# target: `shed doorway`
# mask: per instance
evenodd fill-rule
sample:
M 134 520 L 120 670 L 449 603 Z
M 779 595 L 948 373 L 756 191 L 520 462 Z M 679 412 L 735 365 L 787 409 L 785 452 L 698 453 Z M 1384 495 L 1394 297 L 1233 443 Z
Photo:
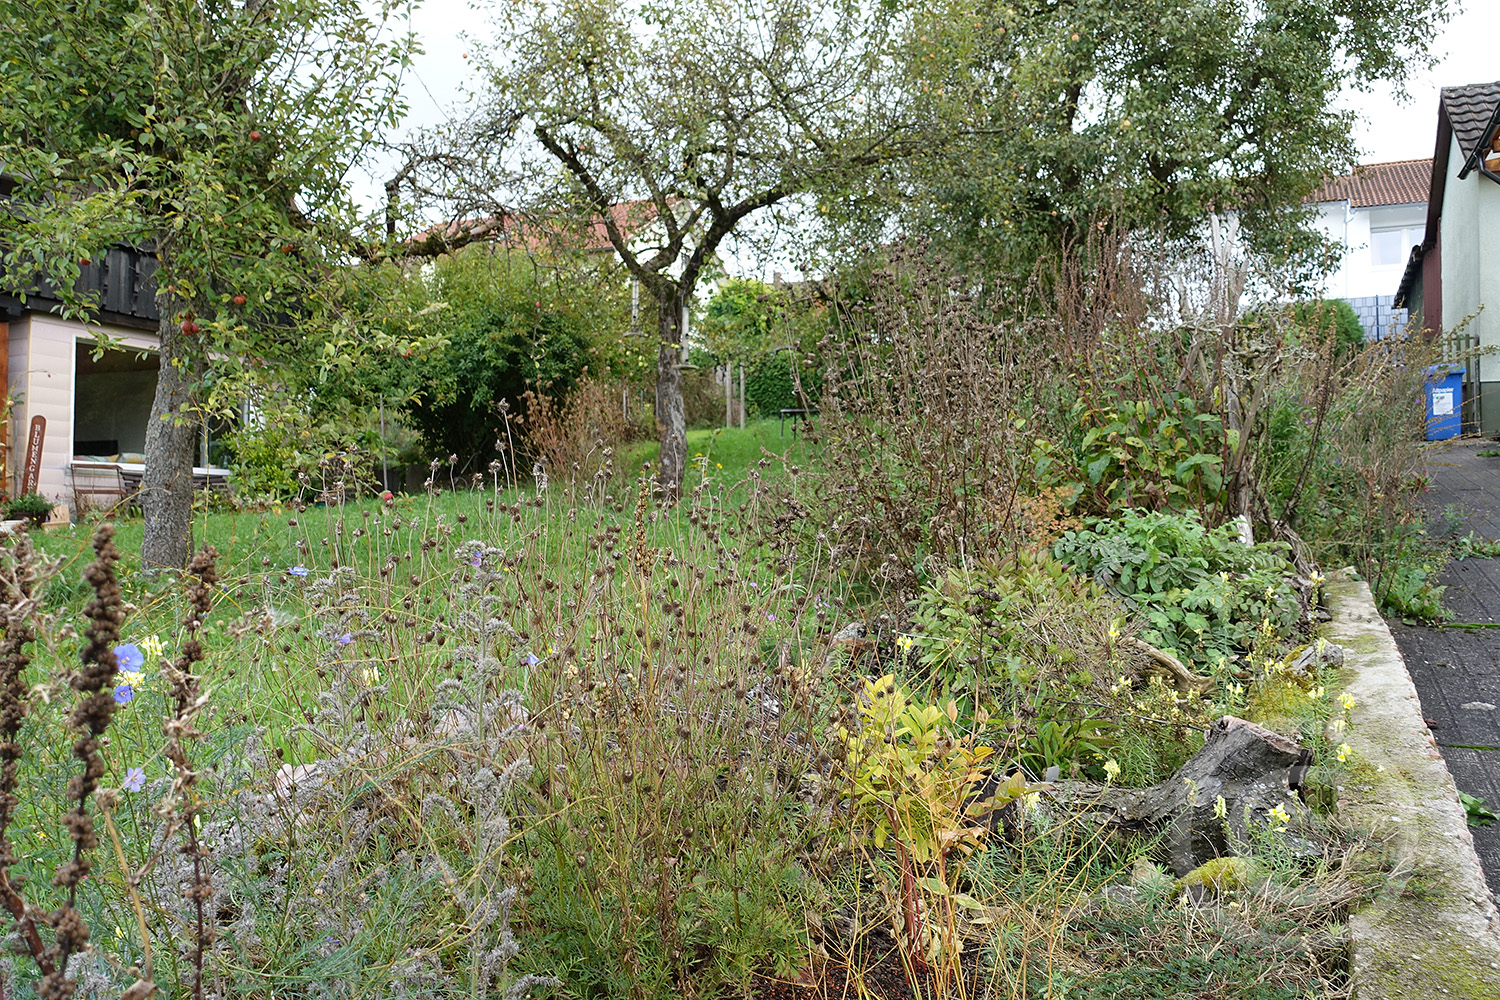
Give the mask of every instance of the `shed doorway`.
M 76 345 L 73 452 L 78 460 L 143 464 L 146 431 L 157 386 L 159 362 L 157 355 L 136 350 L 106 349 L 96 360 L 94 343 L 80 339 Z

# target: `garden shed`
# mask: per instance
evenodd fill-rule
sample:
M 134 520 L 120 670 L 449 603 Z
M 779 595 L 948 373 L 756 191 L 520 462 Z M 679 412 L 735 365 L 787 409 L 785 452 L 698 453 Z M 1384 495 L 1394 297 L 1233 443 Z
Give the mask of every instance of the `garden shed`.
M 79 288 L 98 295 L 100 306 L 96 322 L 84 323 L 58 316 L 56 293 L 44 286 L 25 297 L 0 295 L 0 329 L 9 347 L 1 359 L 11 418 L 0 427 L 0 459 L 3 463 L 3 489 L 12 496 L 19 492 L 28 431 L 33 416 L 45 417 L 46 425 L 37 490 L 49 498 L 74 506 L 74 466 L 80 462 L 142 464 L 146 427 L 156 387 L 158 324 L 152 277 L 157 263 L 150 252 L 132 248 L 117 248 L 83 266 Z M 112 346 L 101 350 L 99 345 L 107 340 Z

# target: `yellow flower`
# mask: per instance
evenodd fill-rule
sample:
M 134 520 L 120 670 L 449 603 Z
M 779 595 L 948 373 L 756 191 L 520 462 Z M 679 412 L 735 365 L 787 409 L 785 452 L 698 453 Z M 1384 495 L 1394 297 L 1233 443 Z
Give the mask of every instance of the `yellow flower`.
M 1340 734 L 1345 730 L 1347 723 L 1343 718 L 1332 720 L 1330 727 L 1335 734 Z
M 371 667 L 362 669 L 361 674 L 361 678 L 364 684 L 371 687 L 379 684 L 381 679 L 378 669 Z
M 1105 761 L 1103 766 L 1106 774 L 1107 782 L 1112 783 L 1118 779 L 1121 770 L 1117 761 L 1112 758 Z
M 910 636 L 905 634 L 898 634 L 896 641 L 897 647 L 904 651 L 908 651 L 914 648 L 916 644 L 914 639 Z
M 118 674 L 122 682 L 132 687 L 138 687 L 144 682 L 144 674 L 140 671 L 122 671 Z
M 1222 795 L 1218 795 L 1215 802 L 1214 811 L 1215 817 L 1222 820 L 1227 818 L 1227 804 L 1225 799 Z
M 1352 748 L 1346 743 L 1341 743 L 1337 748 L 1336 752 L 1337 760 L 1341 763 L 1345 762 L 1352 753 Z
M 1356 704 L 1355 699 L 1346 692 L 1340 695 L 1340 703 L 1346 711 L 1351 710 Z
M 149 661 L 158 660 L 164 655 L 164 644 L 160 638 L 154 635 L 139 641 L 137 645 Z
M 1284 832 L 1287 828 L 1287 824 L 1291 818 L 1282 805 L 1279 804 L 1268 813 L 1268 818 L 1272 825 L 1271 828 L 1274 832 Z

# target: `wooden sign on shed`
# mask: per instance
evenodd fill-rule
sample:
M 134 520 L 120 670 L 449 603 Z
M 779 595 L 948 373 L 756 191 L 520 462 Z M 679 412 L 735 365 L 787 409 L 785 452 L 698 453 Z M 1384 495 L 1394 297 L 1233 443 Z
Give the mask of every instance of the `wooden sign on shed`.
M 46 425 L 46 418 L 40 414 L 31 418 L 23 469 L 21 491 L 22 495 L 36 492 L 39 479 Z

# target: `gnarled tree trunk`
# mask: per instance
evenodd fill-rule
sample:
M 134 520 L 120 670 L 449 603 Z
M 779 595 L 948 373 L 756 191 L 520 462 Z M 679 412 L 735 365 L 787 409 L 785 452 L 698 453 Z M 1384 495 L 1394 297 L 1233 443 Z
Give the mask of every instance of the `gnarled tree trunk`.
M 157 388 L 146 430 L 144 451 L 145 469 L 141 485 L 141 501 L 144 518 L 143 567 L 179 568 L 185 566 L 192 547 L 193 461 L 201 420 L 194 401 L 201 365 L 181 326 L 187 308 L 181 299 L 164 289 L 158 289 L 156 300 L 159 312 L 160 359 Z
M 670 293 L 658 295 L 658 372 L 656 398 L 656 416 L 661 445 L 658 480 L 665 494 L 674 501 L 679 497 L 685 472 L 686 452 L 685 412 L 681 355 L 683 337 L 682 318 L 684 295 L 679 288 L 668 286 Z

